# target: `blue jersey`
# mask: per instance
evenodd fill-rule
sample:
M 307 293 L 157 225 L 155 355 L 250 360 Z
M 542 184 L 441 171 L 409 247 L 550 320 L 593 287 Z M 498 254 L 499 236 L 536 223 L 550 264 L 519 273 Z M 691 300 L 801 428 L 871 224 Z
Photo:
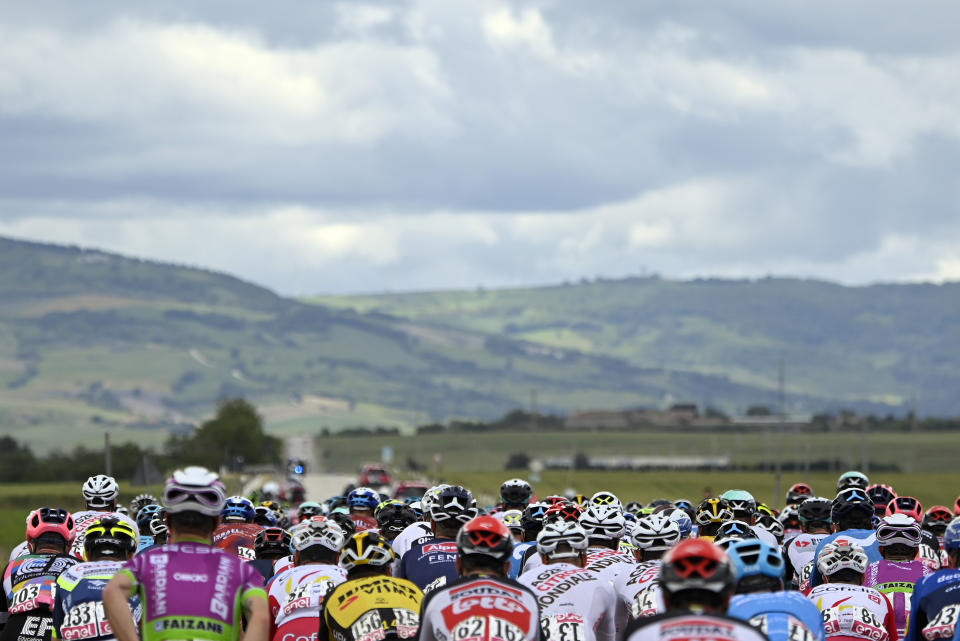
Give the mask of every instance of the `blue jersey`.
M 452 583 L 460 577 L 455 566 L 458 556 L 456 541 L 452 539 L 429 536 L 416 541 L 401 559 L 397 576 L 409 580 L 422 590 L 432 583 L 431 589 Z
M 510 558 L 510 562 L 507 577 L 516 580 L 522 571 L 525 560 L 531 554 L 536 553 L 536 542 L 523 542 L 515 544 Z
M 111 626 L 105 615 L 102 600 L 102 594 L 105 586 L 110 580 L 123 566 L 123 562 L 107 561 L 80 563 L 58 576 L 53 621 L 54 625 L 53 638 L 69 641 L 76 639 L 103 641 L 114 638 Z M 129 600 L 135 622 L 139 625 L 142 612 L 138 596 Z
M 155 541 L 153 536 L 145 535 L 141 534 L 139 537 L 138 552 L 141 552 L 146 549 L 154 545 Z
M 868 558 L 868 564 L 883 560 L 876 539 L 876 531 L 869 529 L 850 529 L 829 535 L 818 544 L 813 561 L 813 566 L 810 578 L 810 587 L 814 587 L 823 583 L 822 577 L 816 562 L 824 546 L 838 539 L 844 539 L 863 548 Z
M 727 615 L 747 621 L 768 636 L 771 641 L 824 641 L 826 635 L 822 613 L 813 602 L 798 592 L 788 591 L 740 595 L 733 597 Z
M 910 616 L 905 641 L 923 641 L 927 639 L 952 639 L 960 626 L 955 625 L 960 614 L 960 569 L 948 569 L 936 572 L 921 579 L 915 586 L 911 601 Z

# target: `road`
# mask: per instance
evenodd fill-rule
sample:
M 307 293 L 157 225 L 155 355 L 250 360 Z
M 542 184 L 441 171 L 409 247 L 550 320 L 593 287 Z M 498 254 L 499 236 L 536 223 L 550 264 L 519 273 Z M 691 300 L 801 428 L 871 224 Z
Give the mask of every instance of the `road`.
M 355 483 L 356 479 L 354 475 L 322 473 L 315 455 L 313 437 L 305 435 L 289 436 L 285 441 L 287 457 L 298 457 L 306 463 L 308 474 L 302 477 L 308 500 L 317 501 L 322 501 L 329 497 L 342 494 L 344 487 L 351 483 Z

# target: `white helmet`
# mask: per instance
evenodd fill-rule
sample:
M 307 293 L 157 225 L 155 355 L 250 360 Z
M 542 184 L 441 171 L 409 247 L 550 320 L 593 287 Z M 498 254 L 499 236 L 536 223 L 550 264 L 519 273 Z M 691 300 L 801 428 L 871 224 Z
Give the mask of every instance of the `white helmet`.
M 622 514 L 623 510 L 623 507 L 621 502 L 617 496 L 610 492 L 605 491 L 601 491 L 594 494 L 589 500 L 588 505 L 594 505 L 602 507 L 613 506 L 617 508 Z
M 894 513 L 883 518 L 877 528 L 876 533 L 876 539 L 879 546 L 887 546 L 895 544 L 903 544 L 913 548 L 918 547 L 921 541 L 921 526 L 912 517 L 902 513 Z
M 630 533 L 631 542 L 639 549 L 652 552 L 669 550 L 681 540 L 681 534 L 679 524 L 675 521 L 660 514 L 651 514 L 638 519 Z
M 219 517 L 225 502 L 225 488 L 217 474 L 199 466 L 190 466 L 180 470 L 176 470 L 171 478 L 167 480 L 163 494 L 163 505 L 169 513 L 194 512 L 209 516 Z
M 119 486 L 114 478 L 106 475 L 97 475 L 88 478 L 82 488 L 82 493 L 88 507 L 93 508 L 104 508 L 109 506 L 114 503 L 119 495 Z
M 278 499 L 280 495 L 280 487 L 278 483 L 272 481 L 264 483 L 261 489 L 262 497 L 265 500 L 274 499 Z
M 333 552 L 340 552 L 345 542 L 345 535 L 343 531 L 335 521 L 328 520 L 321 516 L 316 516 L 299 524 L 291 531 L 291 547 L 296 551 L 301 551 L 314 546 L 321 546 Z
M 823 576 L 830 576 L 843 569 L 851 569 L 860 574 L 865 573 L 868 563 L 868 557 L 861 546 L 849 543 L 839 543 L 835 541 L 824 545 L 817 558 L 817 566 Z
M 428 489 L 421 498 L 421 504 L 422 510 L 426 518 L 429 519 L 433 507 L 437 504 L 440 492 L 450 486 L 447 484 L 439 484 Z
M 579 517 L 578 521 L 591 538 L 602 538 L 616 540 L 622 537 L 625 532 L 625 518 L 618 505 L 598 505 L 591 503 Z
M 538 551 L 543 555 L 551 559 L 575 558 L 588 548 L 588 537 L 586 531 L 577 522 L 560 520 L 545 524 L 537 537 L 536 543 Z M 557 550 L 563 544 L 567 544 L 570 549 Z

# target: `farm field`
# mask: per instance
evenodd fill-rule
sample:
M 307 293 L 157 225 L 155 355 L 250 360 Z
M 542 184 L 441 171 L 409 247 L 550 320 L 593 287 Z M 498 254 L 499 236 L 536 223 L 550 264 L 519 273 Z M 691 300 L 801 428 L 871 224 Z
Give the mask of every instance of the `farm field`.
M 862 435 L 851 432 L 798 434 L 791 432 L 783 434 L 779 443 L 775 435 L 761 432 L 688 433 L 675 429 L 652 432 L 465 432 L 400 436 L 351 436 L 335 435 L 317 438 L 315 447 L 321 463 L 331 472 L 354 472 L 364 462 L 379 461 L 384 445 L 392 448 L 396 467 L 404 467 L 410 459 L 434 475 L 503 470 L 510 454 L 523 452 L 531 457 L 571 456 L 581 451 L 589 456 L 730 456 L 735 464 L 773 463 L 777 449 L 782 450 L 783 461 L 803 462 L 809 450 L 812 460 L 837 459 L 837 471 L 860 467 L 864 450 Z M 911 433 L 877 432 L 869 436 L 867 454 L 873 466 L 898 466 L 902 472 L 947 473 L 956 472 L 956 434 L 948 432 L 921 432 Z M 436 453 L 442 458 L 439 467 L 432 462 Z

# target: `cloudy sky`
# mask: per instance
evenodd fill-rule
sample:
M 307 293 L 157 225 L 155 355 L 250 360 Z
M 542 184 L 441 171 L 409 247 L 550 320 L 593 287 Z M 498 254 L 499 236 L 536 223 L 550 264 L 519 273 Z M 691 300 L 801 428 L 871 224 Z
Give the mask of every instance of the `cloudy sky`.
M 289 294 L 515 285 L 654 272 L 673 277 L 800 275 L 850 282 L 960 279 L 960 3 L 784 0 L 545 2 L 438 0 L 273 3 L 208 0 L 202 3 L 42 2 L 0 4 L 0 234 L 84 245 L 225 270 Z

